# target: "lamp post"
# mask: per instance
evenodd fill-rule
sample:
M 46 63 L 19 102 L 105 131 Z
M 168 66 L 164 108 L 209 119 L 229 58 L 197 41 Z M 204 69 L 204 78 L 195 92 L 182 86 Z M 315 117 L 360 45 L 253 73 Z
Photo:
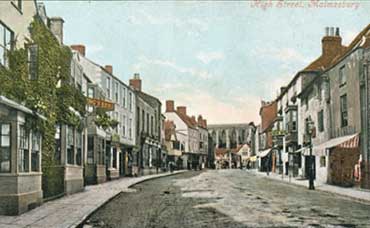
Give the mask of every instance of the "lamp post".
M 310 156 L 309 162 L 310 160 L 309 169 L 309 185 L 308 189 L 311 190 L 315 190 L 314 183 L 314 162 L 312 158 L 312 137 L 314 126 L 314 124 L 311 118 L 311 116 L 309 116 L 308 121 L 308 126 L 309 144 L 309 158 Z

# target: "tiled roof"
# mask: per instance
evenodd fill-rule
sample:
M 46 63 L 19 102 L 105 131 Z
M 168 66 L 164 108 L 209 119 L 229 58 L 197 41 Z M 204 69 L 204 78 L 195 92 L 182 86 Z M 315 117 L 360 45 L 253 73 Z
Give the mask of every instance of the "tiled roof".
M 341 50 L 339 50 L 337 55 L 333 57 L 334 56 L 326 55 L 322 55 L 308 65 L 303 71 L 323 71 L 326 69 L 331 66 L 331 65 L 335 60 L 337 58 L 343 55 L 347 49 L 347 47 L 343 46 L 342 45 Z
M 174 111 L 187 126 L 191 128 L 196 128 L 196 124 L 193 124 L 193 122 L 190 117 L 177 111 Z

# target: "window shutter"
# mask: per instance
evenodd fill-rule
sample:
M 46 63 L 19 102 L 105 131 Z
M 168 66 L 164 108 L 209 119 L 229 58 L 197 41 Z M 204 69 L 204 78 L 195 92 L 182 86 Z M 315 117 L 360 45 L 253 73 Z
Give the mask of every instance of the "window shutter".
M 32 80 L 36 80 L 38 77 L 38 45 L 34 44 L 30 45 L 28 50 L 29 58 L 29 78 Z

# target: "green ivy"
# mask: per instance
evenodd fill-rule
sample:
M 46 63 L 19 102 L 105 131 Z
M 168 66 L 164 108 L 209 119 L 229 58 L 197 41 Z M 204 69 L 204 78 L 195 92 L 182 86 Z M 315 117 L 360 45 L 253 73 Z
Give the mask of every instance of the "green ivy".
M 0 67 L 0 94 L 23 104 L 34 111 L 39 113 L 46 117 L 46 121 L 33 117 L 27 117 L 27 128 L 39 129 L 43 136 L 42 151 L 43 151 L 42 158 L 43 174 L 52 173 L 46 169 L 58 163 L 54 161 L 55 141 L 55 124 L 60 123 L 82 128 L 83 123 L 83 119 L 68 110 L 71 107 L 80 113 L 82 117 L 85 115 L 86 99 L 81 92 L 69 83 L 71 75 L 71 68 L 70 66 L 72 55 L 70 48 L 65 46 L 60 45 L 55 37 L 40 19 L 36 16 L 30 26 L 31 40 L 22 48 L 16 49 L 8 53 L 9 61 L 9 68 Z M 35 43 L 38 47 L 38 78 L 35 80 L 30 80 L 28 76 L 28 53 L 27 46 Z
M 96 115 L 95 124 L 100 127 L 101 127 L 105 130 L 109 128 L 116 128 L 119 123 L 117 120 L 113 119 L 108 115 L 104 109 L 97 108 L 96 111 Z

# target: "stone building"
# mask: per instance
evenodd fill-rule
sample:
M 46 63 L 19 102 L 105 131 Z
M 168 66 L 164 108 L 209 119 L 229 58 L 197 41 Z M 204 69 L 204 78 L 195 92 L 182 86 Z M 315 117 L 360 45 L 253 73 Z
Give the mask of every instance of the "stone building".
M 98 85 L 98 87 L 104 91 L 104 99 L 109 103 L 113 103 L 113 109 L 107 112 L 111 119 L 117 122 L 117 125 L 105 129 L 105 141 L 101 141 L 98 145 L 105 144 L 105 151 L 106 179 L 115 179 L 120 176 L 130 174 L 129 166 L 132 151 L 136 144 L 135 125 L 135 111 L 136 101 L 135 94 L 132 88 L 123 82 L 113 74 L 113 68 L 110 64 L 103 67 L 93 62 L 85 56 L 86 48 L 84 45 L 73 45 L 70 47 L 79 53 L 79 61 L 83 68 L 83 73 L 90 79 L 92 84 Z M 92 139 L 90 136 L 90 145 L 95 144 Z M 100 136 L 104 135 L 102 131 Z M 105 178 L 101 176 L 102 181 Z M 98 146 L 96 148 L 102 148 Z
M 194 116 L 193 118 L 188 116 L 187 112 L 187 108 L 184 106 L 178 106 L 175 111 L 175 106 L 174 101 L 170 100 L 166 100 L 166 110 L 164 115 L 166 116 L 166 120 L 173 121 L 176 126 L 176 131 L 177 139 L 179 140 L 181 149 L 179 150 L 183 151 L 181 159 L 182 159 L 184 168 L 193 169 L 198 169 L 200 164 L 200 159 L 201 155 L 199 150 L 200 142 L 200 138 L 199 131 L 197 127 L 197 123 Z
M 205 168 L 208 158 L 208 139 L 209 135 L 207 125 L 207 120 L 205 119 L 200 115 L 199 115 L 197 120 L 196 123 L 199 134 L 199 152 L 200 154 L 199 159 L 199 163 L 201 167 L 201 168 Z
M 162 121 L 161 112 L 161 102 L 157 98 L 143 92 L 142 89 L 142 82 L 139 74 L 136 73 L 132 79 L 130 79 L 130 86 L 135 91 L 136 97 L 136 134 L 138 150 L 136 155 L 134 158 L 134 163 L 136 163 L 135 175 L 142 175 L 156 173 L 160 172 L 163 162 L 161 136 L 161 125 Z
M 239 147 L 246 144 L 250 146 L 252 151 L 253 156 L 255 153 L 255 137 L 254 133 L 255 131 L 255 127 L 253 123 L 247 124 L 213 124 L 207 126 L 209 135 L 212 139 L 213 145 L 208 146 L 214 148 L 214 152 L 217 158 L 218 155 L 218 161 L 223 160 L 219 158 L 226 156 L 230 151 L 229 157 L 234 159 L 233 161 L 236 163 L 240 160 L 237 154 L 239 150 L 235 150 Z
M 261 171 L 271 171 L 276 172 L 276 161 L 278 160 L 276 151 L 272 150 L 273 144 L 272 130 L 275 120 L 277 116 L 277 101 L 268 102 L 262 101 L 260 111 L 259 113 L 261 118 L 261 122 L 259 130 L 258 139 L 258 147 L 259 151 L 257 152 L 258 162 L 258 166 Z

